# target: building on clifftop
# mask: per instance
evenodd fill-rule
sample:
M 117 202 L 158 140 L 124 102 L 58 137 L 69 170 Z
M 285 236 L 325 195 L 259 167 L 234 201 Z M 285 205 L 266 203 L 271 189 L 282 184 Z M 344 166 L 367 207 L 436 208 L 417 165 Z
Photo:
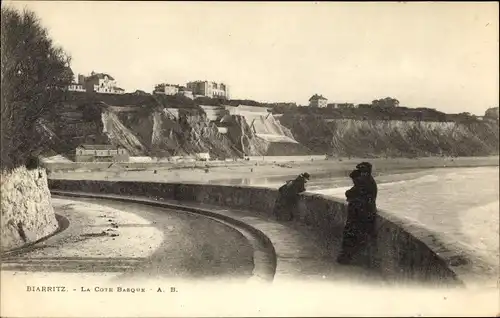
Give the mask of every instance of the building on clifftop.
M 177 85 L 165 83 L 161 83 L 161 84 L 156 85 L 154 89 L 153 94 L 168 95 L 175 95 L 179 93 L 179 91 L 180 85 Z
M 194 99 L 193 92 L 184 86 L 172 84 L 163 83 L 155 86 L 155 88 L 152 94 L 167 95 L 171 96 L 176 95 L 182 95 L 188 98 L 193 99 Z
M 328 99 L 322 96 L 323 95 L 314 94 L 309 100 L 309 106 L 312 107 L 316 107 L 323 108 L 327 107 L 328 103 Z
M 92 71 L 90 76 L 86 77 L 86 76 L 80 74 L 78 77 L 78 82 L 85 87 L 86 92 L 93 92 L 107 94 L 124 94 L 125 90 L 117 86 L 117 82 L 111 75 L 104 73 L 96 73 Z
M 226 84 L 222 83 L 218 83 L 210 81 L 195 81 L 187 83 L 187 89 L 193 92 L 194 97 L 200 97 L 221 98 L 230 99 L 229 88 Z

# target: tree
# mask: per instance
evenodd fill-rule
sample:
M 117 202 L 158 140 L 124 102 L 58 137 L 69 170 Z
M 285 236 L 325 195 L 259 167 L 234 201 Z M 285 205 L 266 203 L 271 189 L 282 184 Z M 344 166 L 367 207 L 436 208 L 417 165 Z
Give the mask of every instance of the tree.
M 1 16 L 1 126 L 2 131 L 1 140 L 1 159 L 0 163 L 3 169 L 24 164 L 31 153 L 37 149 L 40 145 L 39 133 L 37 131 L 37 121 L 49 111 L 64 98 L 64 87 L 71 83 L 73 74 L 69 67 L 70 57 L 60 48 L 55 46 L 49 37 L 47 31 L 33 12 L 26 10 L 20 12 L 11 8 L 1 7 Z
M 484 116 L 488 118 L 497 119 L 498 121 L 499 115 L 499 107 L 494 107 L 487 109 Z
M 386 97 L 386 98 L 375 100 L 372 101 L 372 105 L 375 106 L 379 107 L 384 108 L 398 107 L 400 103 L 397 99 L 389 97 Z

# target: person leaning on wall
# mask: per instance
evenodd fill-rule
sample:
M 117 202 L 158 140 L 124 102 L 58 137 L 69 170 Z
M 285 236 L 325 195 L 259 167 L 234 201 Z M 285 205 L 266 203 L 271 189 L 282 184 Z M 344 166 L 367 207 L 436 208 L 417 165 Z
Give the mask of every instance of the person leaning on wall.
M 346 199 L 348 203 L 347 212 L 347 221 L 343 233 L 343 237 L 341 251 L 337 260 L 341 264 L 349 264 L 359 251 L 367 247 L 369 261 L 371 264 L 371 256 L 369 255 L 376 244 L 376 231 L 375 227 L 376 217 L 376 208 L 377 186 L 375 181 L 371 174 L 372 170 L 372 165 L 367 162 L 361 162 L 349 175 L 353 182 L 353 187 L 346 191 Z
M 372 213 L 376 213 L 376 202 L 378 191 L 377 183 L 376 182 L 372 175 L 372 164 L 368 162 L 362 162 L 356 165 L 356 170 L 360 171 L 361 175 L 361 183 L 369 197 L 370 202 L 372 205 Z
M 367 203 L 366 204 L 366 216 L 362 225 L 365 238 L 366 255 L 368 258 L 368 265 L 375 268 L 379 266 L 379 260 L 374 256 L 378 255 L 377 250 L 377 230 L 376 226 L 377 216 L 377 205 L 376 203 L 378 191 L 378 186 L 372 174 L 373 167 L 371 163 L 367 162 L 362 162 L 355 167 L 361 172 L 361 183 L 365 190 Z
M 275 202 L 274 210 L 274 214 L 277 220 L 292 221 L 294 216 L 294 212 L 298 206 L 299 194 L 306 191 L 305 186 L 311 176 L 307 172 L 301 174 L 293 180 L 289 180 L 282 186 L 278 190 L 278 197 Z

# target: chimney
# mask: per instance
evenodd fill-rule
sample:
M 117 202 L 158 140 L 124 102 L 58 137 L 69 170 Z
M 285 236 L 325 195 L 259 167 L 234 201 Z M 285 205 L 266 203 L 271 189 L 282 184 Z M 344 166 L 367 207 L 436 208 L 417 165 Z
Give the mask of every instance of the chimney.
M 82 74 L 78 74 L 78 79 L 77 83 L 83 85 L 85 81 L 85 76 Z

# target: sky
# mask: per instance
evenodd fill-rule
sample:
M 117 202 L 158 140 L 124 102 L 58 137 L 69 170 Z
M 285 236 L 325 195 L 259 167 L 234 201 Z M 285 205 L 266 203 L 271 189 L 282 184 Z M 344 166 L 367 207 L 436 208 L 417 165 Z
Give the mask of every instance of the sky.
M 26 7 L 36 12 L 52 38 L 72 56 L 73 73 L 88 74 L 92 71 L 110 73 L 117 81 L 119 86 L 133 93 L 137 88 L 151 93 L 156 83 L 184 84 L 194 79 L 228 83 L 232 98 L 274 102 L 294 102 L 305 105 L 314 93 L 322 94 L 331 102 L 369 103 L 373 100 L 390 96 L 398 99 L 401 105 L 412 107 L 428 107 L 449 113 L 468 112 L 482 116 L 487 108 L 499 106 L 499 47 L 498 2 L 423 2 L 413 3 L 379 2 L 239 2 L 58 1 L 9 1 L 7 5 L 19 8 Z

